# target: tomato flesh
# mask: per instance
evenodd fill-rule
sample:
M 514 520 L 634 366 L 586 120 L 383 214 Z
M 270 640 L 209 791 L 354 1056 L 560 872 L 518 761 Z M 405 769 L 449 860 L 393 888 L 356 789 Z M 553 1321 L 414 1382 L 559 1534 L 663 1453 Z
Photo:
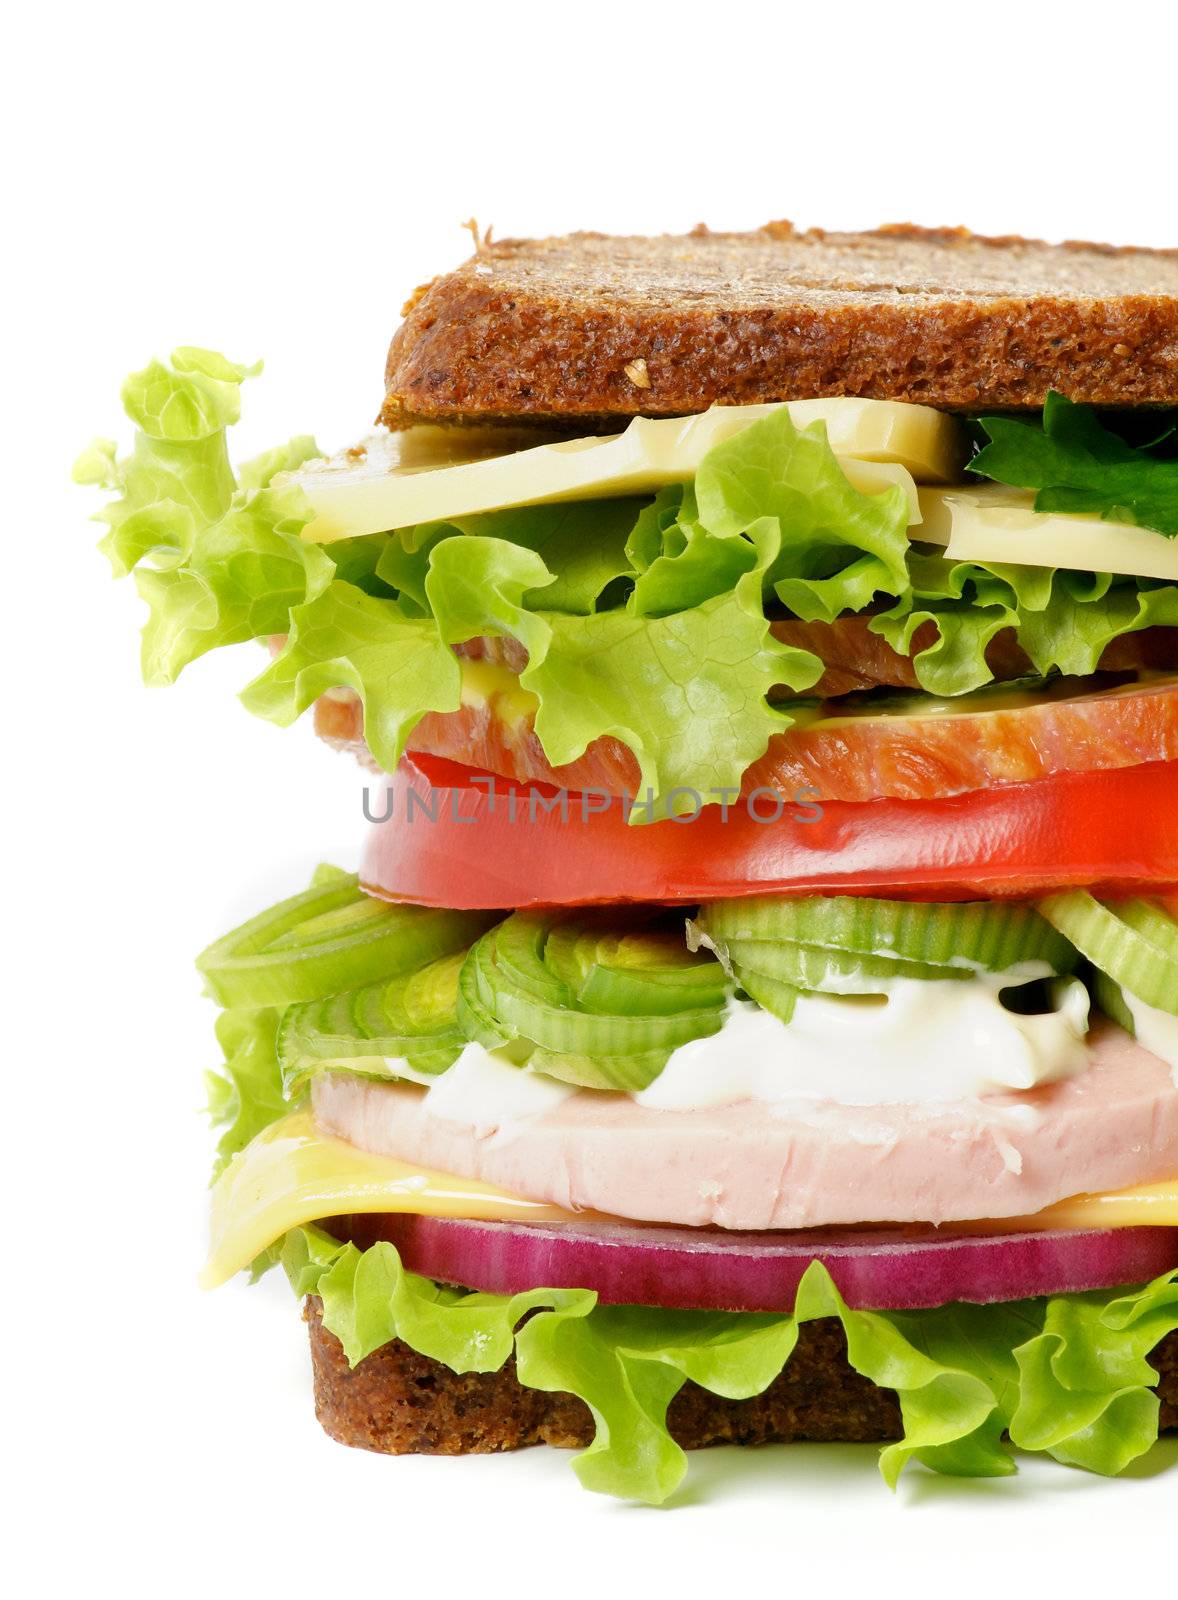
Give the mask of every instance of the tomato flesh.
M 515 785 L 445 760 L 414 756 L 369 791 L 370 832 L 360 874 L 367 889 L 386 898 L 459 909 L 644 902 L 683 903 L 754 893 L 832 894 L 854 893 L 941 899 L 1027 897 L 1066 887 L 1088 887 L 1108 896 L 1171 892 L 1178 888 L 1178 763 L 1151 763 L 1118 771 L 1056 776 L 1028 784 L 1009 784 L 943 800 L 801 803 L 768 793 L 726 807 L 708 806 L 695 819 L 628 824 L 623 803 L 603 796 Z

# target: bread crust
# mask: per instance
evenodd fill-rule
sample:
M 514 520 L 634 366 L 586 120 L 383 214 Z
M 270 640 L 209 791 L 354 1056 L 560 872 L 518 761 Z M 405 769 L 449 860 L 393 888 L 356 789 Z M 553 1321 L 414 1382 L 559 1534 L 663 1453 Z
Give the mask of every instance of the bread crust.
M 1113 406 L 1178 404 L 1178 252 L 979 236 L 962 229 L 923 229 L 900 223 L 857 235 L 799 231 L 777 222 L 755 232 L 634 238 L 588 234 L 484 244 L 466 264 L 418 289 L 389 348 L 382 422 L 395 429 L 422 421 L 574 421 L 588 430 L 634 415 L 684 415 L 721 403 L 753 403 L 804 397 L 850 395 L 918 402 L 949 410 L 1037 408 L 1052 387 L 1084 402 Z
M 321 1303 L 312 1296 L 303 1306 L 310 1333 L 316 1415 L 329 1435 L 343 1444 L 389 1454 L 419 1453 L 449 1455 L 502 1452 L 539 1444 L 581 1448 L 591 1442 L 594 1429 L 588 1408 L 573 1395 L 533 1391 L 518 1383 L 513 1358 L 499 1372 L 458 1374 L 394 1339 L 350 1369 L 339 1341 L 321 1325 Z M 673 1437 L 686 1449 L 810 1440 L 833 1442 L 887 1441 L 903 1435 L 899 1405 L 893 1392 L 878 1388 L 849 1367 L 841 1324 L 831 1317 L 802 1325 L 796 1350 L 783 1373 L 760 1395 L 742 1402 L 722 1399 L 688 1381 L 672 1402 L 667 1421 Z M 1162 1430 L 1178 1429 L 1178 1334 L 1171 1334 L 1150 1358 L 1160 1373 Z

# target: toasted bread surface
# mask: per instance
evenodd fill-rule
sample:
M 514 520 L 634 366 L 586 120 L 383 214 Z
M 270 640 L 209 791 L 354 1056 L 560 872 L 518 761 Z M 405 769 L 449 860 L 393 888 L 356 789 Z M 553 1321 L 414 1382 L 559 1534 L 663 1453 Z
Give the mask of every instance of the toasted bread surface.
M 517 1379 L 513 1359 L 497 1372 L 459 1374 L 394 1340 L 350 1368 L 339 1341 L 322 1326 L 320 1301 L 311 1297 L 303 1308 L 310 1332 L 316 1413 L 325 1430 L 341 1443 L 389 1454 L 421 1453 L 450 1455 L 506 1451 L 538 1444 L 583 1448 L 593 1439 L 593 1423 L 587 1407 L 571 1394 L 544 1393 L 524 1387 Z M 801 1441 L 881 1441 L 901 1437 L 902 1425 L 897 1397 L 854 1372 L 847 1360 L 845 1338 L 837 1319 L 819 1319 L 800 1328 L 798 1345 L 785 1370 L 762 1394 L 741 1402 L 722 1399 L 688 1381 L 669 1406 L 668 1422 L 672 1435 L 685 1448 Z M 1161 1429 L 1178 1429 L 1178 1333 L 1159 1344 L 1150 1360 L 1160 1373 Z
M 711 405 L 846 395 L 919 402 L 950 410 L 1037 408 L 1053 387 L 1083 402 L 1112 406 L 1178 404 L 1178 252 L 976 236 L 963 229 L 921 229 L 903 223 L 859 234 L 804 232 L 779 222 L 755 232 L 619 238 L 590 233 L 484 244 L 468 262 L 415 292 L 389 350 L 382 421 L 394 429 L 422 421 L 556 421 L 599 429 L 633 415 L 685 415 Z

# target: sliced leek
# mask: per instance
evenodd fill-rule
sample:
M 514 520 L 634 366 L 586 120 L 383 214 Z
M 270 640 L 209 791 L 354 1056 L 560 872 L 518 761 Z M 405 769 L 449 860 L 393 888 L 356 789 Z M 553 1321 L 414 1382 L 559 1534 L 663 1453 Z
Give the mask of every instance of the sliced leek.
M 470 951 L 458 983 L 457 1018 L 466 1035 L 490 1049 L 510 1047 L 527 1055 L 533 1069 L 586 1087 L 631 1090 L 649 1084 L 676 1046 L 719 1030 L 731 981 L 718 961 L 688 950 L 680 930 L 656 926 L 650 914 L 613 911 L 558 916 L 518 913 L 484 935 Z
M 356 876 L 339 875 L 275 905 L 209 946 L 196 961 L 210 994 L 223 1006 L 255 1008 L 317 999 L 419 967 L 436 958 L 466 946 L 488 925 L 486 914 L 388 904 L 361 891 Z
M 1178 1016 L 1178 951 L 1174 948 L 1178 933 L 1178 922 L 1154 903 L 1139 901 L 1103 903 L 1081 889 L 1049 897 L 1039 903 L 1040 912 L 1102 973 L 1129 994 L 1150 1007 Z
M 701 911 L 698 927 L 710 939 L 727 946 L 736 941 L 778 942 L 828 952 L 838 964 L 845 956 L 860 957 L 868 970 L 875 961 L 912 962 L 927 968 L 951 969 L 935 976 L 952 976 L 952 969 L 1004 972 L 1041 962 L 1051 974 L 1071 972 L 1077 958 L 1067 938 L 1055 930 L 1032 906 L 1000 902 L 925 903 L 849 896 L 793 898 L 754 896 L 711 903 Z M 899 966 L 887 969 L 897 976 L 905 975 Z

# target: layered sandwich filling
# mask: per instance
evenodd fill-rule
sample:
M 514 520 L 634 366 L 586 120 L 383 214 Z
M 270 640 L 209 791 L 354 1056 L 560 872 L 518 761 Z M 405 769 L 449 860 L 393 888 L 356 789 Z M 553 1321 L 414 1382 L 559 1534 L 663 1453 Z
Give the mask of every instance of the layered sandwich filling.
M 800 1320 L 840 1317 L 856 1370 L 900 1394 L 907 1438 L 888 1459 L 988 1474 L 1012 1469 L 1002 1437 L 1099 1470 L 1119 1470 L 1156 1436 L 1160 1415 L 1147 1356 L 1178 1330 L 1178 469 L 1167 421 L 1101 416 L 1053 395 L 1041 416 L 964 423 L 922 407 L 853 399 L 714 409 L 694 418 L 633 422 L 619 436 L 529 445 L 491 430 L 384 435 L 329 461 L 302 439 L 232 473 L 224 444 L 247 369 L 186 349 L 130 379 L 124 398 L 140 430 L 132 458 L 96 445 L 81 474 L 114 488 L 105 549 L 149 601 L 144 670 L 164 682 L 212 647 L 255 638 L 273 657 L 244 695 L 251 709 L 284 724 L 314 705 L 319 730 L 386 775 L 390 807 L 373 829 L 361 881 L 332 871 L 204 953 L 226 1061 L 210 1082 L 221 1138 L 209 1280 L 280 1259 L 355 1361 L 394 1337 L 461 1370 L 494 1370 L 514 1352 L 522 1383 L 580 1394 L 600 1423 L 582 1474 L 597 1487 L 661 1499 L 681 1470 L 664 1422 L 667 1399 L 687 1377 L 729 1397 L 760 1393 L 787 1361 Z
M 325 868 L 313 886 L 210 947 L 200 966 L 223 1011 L 224 1069 L 210 1080 L 223 1131 L 208 1282 L 280 1259 L 300 1293 L 314 1292 L 353 1361 L 394 1337 L 461 1369 L 491 1370 L 514 1349 L 522 1380 L 599 1401 L 623 1346 L 732 1394 L 781 1370 L 800 1318 L 840 1316 L 860 1372 L 898 1388 L 911 1414 L 908 1451 L 939 1465 L 927 1438 L 947 1431 L 972 1471 L 1007 1471 L 997 1433 L 1101 1470 L 1115 1470 L 1157 1432 L 1146 1356 L 1178 1326 L 1178 925 L 1170 897 L 1103 902 L 1080 890 L 1031 903 L 886 901 L 868 897 L 742 897 L 681 910 L 601 908 L 501 915 L 393 905 L 365 894 L 355 878 Z M 660 1424 L 654 1454 L 640 1466 L 615 1442 L 589 1473 L 594 1486 L 658 1500 L 679 1477 L 678 1453 Z M 984 1387 L 967 1422 L 933 1397 L 964 1373 Z M 1120 1354 L 1077 1413 L 1066 1372 L 1086 1372 L 1115 1345 Z M 1038 1435 L 1027 1419 L 1064 1394 L 1067 1427 Z M 769 1366 L 749 1365 L 749 1341 L 759 1332 L 777 1343 Z M 1126 1437 L 1120 1399 L 1136 1381 L 1141 1417 Z M 1010 1395 L 995 1389 L 992 1362 L 1018 1376 Z M 614 1395 L 623 1438 L 639 1422 Z M 1064 1327 L 1063 1378 L 1048 1361 Z
M 152 611 L 143 644 L 147 677 L 166 682 L 208 649 L 249 638 L 282 640 L 276 659 L 244 694 L 255 712 L 287 723 L 326 694 L 320 725 L 392 774 L 408 746 L 505 776 L 634 796 L 653 818 L 681 815 L 747 789 L 816 787 L 826 800 L 927 799 L 1174 759 L 1178 700 L 1178 470 L 1163 414 L 1155 428 L 1107 419 L 1055 395 L 1036 421 L 987 418 L 974 428 L 923 407 L 851 399 L 715 409 L 695 419 L 635 420 L 615 439 L 567 441 L 487 457 L 495 430 L 480 430 L 457 465 L 453 440 L 378 437 L 328 462 L 303 438 L 246 465 L 236 481 L 224 445 L 246 370 L 204 351 L 183 350 L 130 379 L 123 397 L 140 430 L 135 454 L 124 462 L 101 440 L 80 464 L 80 475 L 115 489 L 105 547 L 118 572 L 133 570 Z
M 309 1102 L 315 1127 L 364 1151 L 503 1189 L 527 1202 L 655 1222 L 746 1231 L 871 1223 L 933 1224 L 1029 1216 L 1082 1195 L 1146 1187 L 1178 1178 L 1178 921 L 1163 900 L 1102 903 L 1079 891 L 1032 905 L 753 897 L 702 906 L 691 920 L 661 910 L 519 913 L 500 919 L 385 905 L 334 874 L 210 949 L 201 963 L 214 991 L 265 1031 L 271 1109 Z M 261 1010 L 259 992 L 290 1002 L 291 989 L 332 987 L 366 966 L 386 969 L 376 981 Z M 1135 1039 L 1134 1008 L 1153 1025 L 1147 1042 Z M 1086 962 L 1065 926 L 1097 954 Z

